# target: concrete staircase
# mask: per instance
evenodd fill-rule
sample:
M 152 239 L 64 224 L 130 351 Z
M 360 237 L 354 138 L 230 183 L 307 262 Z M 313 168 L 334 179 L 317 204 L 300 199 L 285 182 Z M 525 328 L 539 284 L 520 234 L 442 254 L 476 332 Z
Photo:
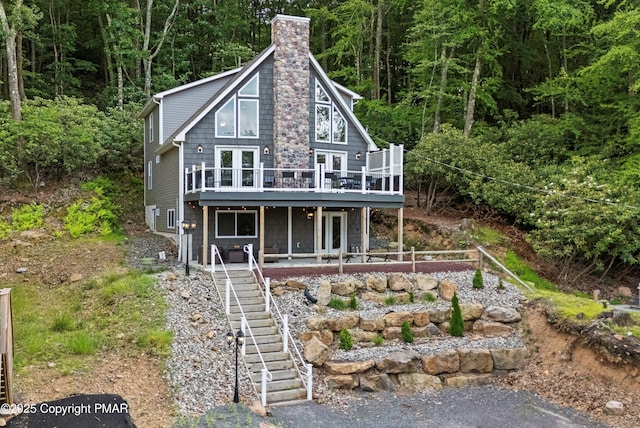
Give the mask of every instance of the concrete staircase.
M 250 337 L 248 328 L 245 332 L 246 348 L 245 362 L 257 391 L 261 394 L 261 371 L 264 367 L 260 358 L 259 351 L 268 371 L 272 374 L 272 381 L 267 383 L 267 406 L 294 404 L 306 399 L 307 392 L 299 373 L 296 368 L 289 352 L 283 352 L 283 341 L 271 313 L 265 312 L 265 302 L 253 272 L 243 270 L 241 271 L 227 271 L 254 338 Z M 232 291 L 230 297 L 230 311 L 229 318 L 234 332 L 240 328 L 242 314 Z M 213 278 L 221 296 L 223 305 L 226 305 L 226 276 L 224 272 L 216 272 Z

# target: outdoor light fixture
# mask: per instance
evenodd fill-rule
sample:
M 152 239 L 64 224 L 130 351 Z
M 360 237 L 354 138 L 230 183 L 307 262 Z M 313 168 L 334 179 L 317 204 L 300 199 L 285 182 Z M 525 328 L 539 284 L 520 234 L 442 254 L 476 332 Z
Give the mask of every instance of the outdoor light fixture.
M 197 153 L 203 153 L 203 149 L 204 150 L 202 145 L 198 145 L 197 148 Z
M 360 159 L 362 157 L 362 153 L 361 152 L 357 152 L 355 155 L 356 160 L 357 159 Z
M 190 221 L 182 220 L 182 228 L 184 232 L 187 237 L 186 242 L 186 256 L 185 273 L 186 277 L 190 275 L 189 264 L 189 234 L 196 230 L 196 225 L 195 221 L 188 222 Z
M 308 155 L 311 156 L 313 155 L 313 149 L 309 149 L 308 151 Z
M 314 213 L 312 212 L 308 212 L 306 215 L 307 219 L 309 220 L 313 219 L 314 215 Z
M 238 375 L 238 348 L 243 345 L 244 341 L 244 333 L 240 328 L 235 335 L 235 337 L 232 331 L 227 332 L 226 337 L 229 348 L 235 340 L 235 383 L 233 403 L 239 403 Z
M 264 146 L 263 153 L 265 155 L 269 155 L 270 153 L 270 148 L 268 146 Z

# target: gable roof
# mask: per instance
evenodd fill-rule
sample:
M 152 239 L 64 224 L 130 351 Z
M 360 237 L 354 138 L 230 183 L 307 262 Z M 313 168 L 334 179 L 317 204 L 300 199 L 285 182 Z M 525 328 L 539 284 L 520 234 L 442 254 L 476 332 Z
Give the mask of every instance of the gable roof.
M 203 84 L 222 77 L 233 76 L 223 87 L 206 102 L 186 121 L 172 134 L 164 141 L 171 142 L 184 142 L 187 133 L 229 94 L 237 89 L 238 85 L 266 60 L 275 51 L 275 44 L 271 44 L 254 58 L 242 67 L 218 74 L 214 76 L 174 88 L 155 95 L 149 102 L 143 111 L 150 109 L 149 105 L 153 106 L 155 100 L 161 99 L 165 96 Z M 368 151 L 375 151 L 379 149 L 362 125 L 353 112 L 351 106 L 348 106 L 339 92 L 343 92 L 352 98 L 358 100 L 363 99 L 360 95 L 331 80 L 311 53 L 309 55 L 310 63 L 317 76 L 321 79 L 323 85 L 331 94 L 333 100 L 341 106 L 349 120 L 355 127 L 358 132 L 367 143 Z M 171 144 L 163 144 L 155 150 L 158 154 L 163 153 L 175 146 Z

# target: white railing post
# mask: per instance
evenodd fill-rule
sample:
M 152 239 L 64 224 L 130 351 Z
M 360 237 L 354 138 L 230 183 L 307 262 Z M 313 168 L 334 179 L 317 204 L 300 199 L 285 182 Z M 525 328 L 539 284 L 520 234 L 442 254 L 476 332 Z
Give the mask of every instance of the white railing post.
M 265 279 L 265 312 L 269 313 L 270 311 L 270 303 L 271 299 L 270 286 L 270 278 L 268 277 L 266 278 Z
M 283 352 L 288 352 L 288 344 L 289 330 L 288 319 L 288 315 L 283 315 Z
M 313 381 L 312 374 L 312 367 L 311 363 L 306 365 L 307 371 L 307 400 L 310 400 L 309 401 L 313 399 L 312 394 L 312 385 Z
M 241 355 L 244 357 L 246 354 L 246 349 L 247 337 L 245 333 L 246 329 L 245 327 L 247 324 L 246 318 L 243 316 L 241 320 L 240 330 L 242 331 L 244 338 L 242 345 L 242 350 Z
M 229 315 L 230 311 L 230 298 L 231 286 L 231 282 L 228 278 L 226 281 L 225 292 L 225 310 L 227 315 Z
M 267 374 L 268 372 L 266 368 L 261 369 L 261 403 L 264 407 L 265 406 L 267 405 Z
M 188 168 L 185 168 L 184 173 L 184 192 L 185 194 L 189 193 L 188 182 L 189 181 L 188 178 L 189 172 Z
M 212 273 L 215 274 L 216 269 L 215 271 L 217 252 L 217 247 L 214 243 L 213 245 L 212 243 L 210 251 L 212 263 Z
M 244 247 L 244 251 L 247 255 L 248 263 L 248 267 L 249 271 L 253 271 L 253 244 L 246 244 Z
M 359 189 L 364 193 L 368 190 L 367 188 L 366 175 L 366 168 L 367 167 L 363 166 L 361 168 L 361 187 L 363 188 Z
M 205 191 L 206 186 L 205 177 L 205 162 L 202 162 L 201 165 L 201 191 Z

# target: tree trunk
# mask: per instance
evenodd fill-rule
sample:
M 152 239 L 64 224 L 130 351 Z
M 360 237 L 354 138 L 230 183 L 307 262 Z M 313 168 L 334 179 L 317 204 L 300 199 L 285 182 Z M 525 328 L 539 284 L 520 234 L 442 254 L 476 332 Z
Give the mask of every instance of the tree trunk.
M 22 36 L 22 32 L 18 32 L 16 36 L 16 51 L 17 73 L 18 87 L 21 100 L 26 100 L 26 95 L 24 87 L 23 70 L 23 63 L 24 65 L 23 57 L 23 53 L 22 44 L 23 40 Z
M 474 116 L 477 90 L 481 71 L 482 59 L 481 60 L 482 52 L 482 43 L 480 43 L 477 49 L 476 56 L 476 61 L 471 83 L 465 115 L 464 136 L 469 137 L 470 136 L 474 120 Z
M 381 96 L 380 85 L 381 61 L 382 39 L 383 19 L 385 11 L 384 10 L 385 4 L 384 0 L 379 0 L 378 4 L 377 17 L 375 36 L 375 43 L 373 71 L 372 100 L 380 100 Z
M 441 110 L 445 93 L 446 91 L 448 75 L 448 69 L 449 57 L 446 52 L 446 47 L 443 43 L 441 57 L 441 68 L 440 85 L 436 104 L 436 108 L 434 114 L 434 124 L 433 133 L 439 133 L 441 121 Z M 455 47 L 452 47 L 450 55 L 452 58 L 455 53 Z
M 4 5 L 2 0 L 0 0 L 0 20 L 5 39 L 7 56 L 9 91 L 11 105 L 12 119 L 17 121 L 21 119 L 21 100 L 19 88 L 16 43 L 16 33 L 15 28 L 10 27 L 6 14 Z M 21 5 L 23 1 L 19 0 L 16 5 L 17 10 Z
M 174 22 L 176 17 L 180 2 L 180 0 L 176 0 L 172 10 L 170 14 L 165 21 L 163 31 L 154 49 L 150 50 L 151 22 L 153 0 L 148 0 L 146 11 L 143 48 L 143 52 L 148 52 L 148 57 L 143 57 L 143 62 L 145 78 L 145 84 L 144 91 L 147 98 L 150 98 L 151 93 L 152 64 L 154 59 L 158 54 L 170 29 Z
M 546 36 L 545 35 L 544 47 L 547 61 L 548 65 L 549 81 L 550 79 L 550 82 L 553 77 L 552 72 L 552 67 L 551 60 L 549 52 L 548 44 Z M 555 118 L 555 97 L 553 94 L 551 97 L 552 118 Z

